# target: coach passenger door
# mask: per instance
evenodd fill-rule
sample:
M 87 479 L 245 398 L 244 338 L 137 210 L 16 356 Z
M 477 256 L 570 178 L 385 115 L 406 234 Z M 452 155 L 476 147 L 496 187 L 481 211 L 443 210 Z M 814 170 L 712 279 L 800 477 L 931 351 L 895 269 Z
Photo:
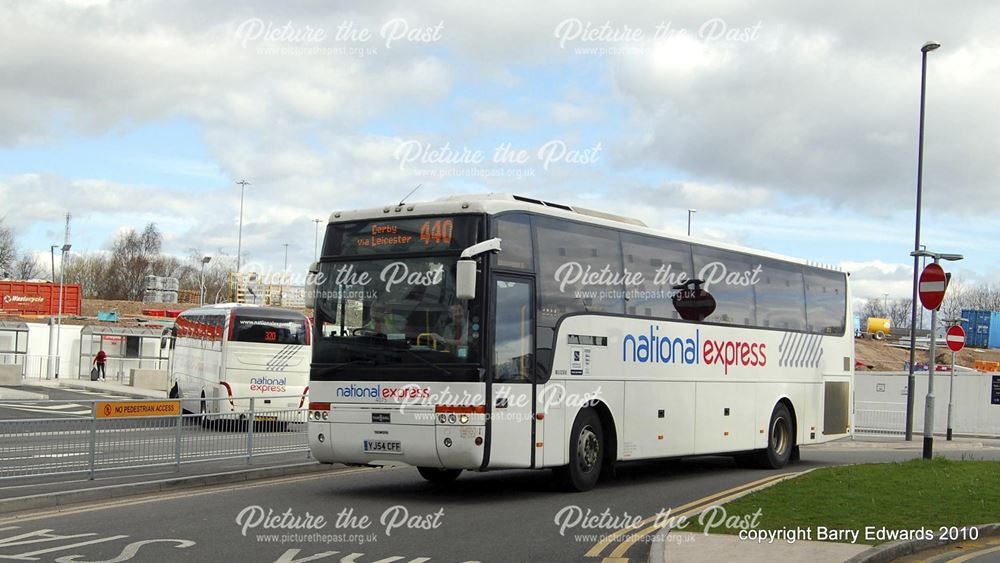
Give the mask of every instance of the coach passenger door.
M 495 277 L 492 320 L 493 352 L 491 368 L 492 391 L 491 395 L 489 467 L 530 467 L 532 462 L 534 417 L 534 406 L 532 374 L 534 369 L 534 283 L 530 277 L 502 274 Z

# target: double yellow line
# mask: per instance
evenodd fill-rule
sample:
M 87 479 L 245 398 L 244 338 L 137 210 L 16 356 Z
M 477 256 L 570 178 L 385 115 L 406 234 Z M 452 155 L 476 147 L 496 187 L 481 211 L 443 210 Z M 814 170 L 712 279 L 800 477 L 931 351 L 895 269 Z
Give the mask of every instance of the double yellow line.
M 602 553 L 612 544 L 618 542 L 618 546 L 602 559 L 602 563 L 621 563 L 629 560 L 623 556 L 634 546 L 644 538 L 677 521 L 682 517 L 686 518 L 698 514 L 711 506 L 727 502 L 735 498 L 767 487 L 797 476 L 805 472 L 796 472 L 774 475 L 726 490 L 711 495 L 668 510 L 669 517 L 661 517 L 662 513 L 644 519 L 635 526 L 617 530 L 592 547 L 584 556 L 591 558 L 602 557 Z M 646 527 L 637 530 L 641 525 Z

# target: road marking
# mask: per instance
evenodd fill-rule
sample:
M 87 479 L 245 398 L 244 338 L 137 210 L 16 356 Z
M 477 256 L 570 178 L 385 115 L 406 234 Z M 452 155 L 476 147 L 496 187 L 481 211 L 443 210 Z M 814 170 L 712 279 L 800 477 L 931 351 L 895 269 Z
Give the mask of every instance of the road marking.
M 187 491 L 181 491 L 174 493 L 153 493 L 135 498 L 121 498 L 87 506 L 64 508 L 56 508 L 21 516 L 15 515 L 0 519 L 0 525 L 12 522 L 25 522 L 60 516 L 72 515 L 113 508 L 131 506 L 153 502 L 182 499 L 233 491 L 257 488 L 281 484 L 327 478 L 333 478 L 365 472 L 374 471 L 384 471 L 409 468 L 405 466 L 398 466 L 378 469 L 368 467 L 329 472 L 323 472 L 306 475 L 296 475 L 249 482 L 223 484 L 199 490 Z
M 585 557 L 600 557 L 601 552 L 609 545 L 624 536 L 628 535 L 641 525 L 645 525 L 655 521 L 659 514 L 644 519 L 637 523 L 635 527 L 625 528 L 615 531 L 593 546 L 585 555 Z M 777 479 L 786 474 L 770 476 L 723 491 L 705 497 L 685 504 L 677 507 L 671 508 L 667 511 L 673 518 L 676 511 L 684 510 L 710 501 L 727 494 L 738 489 L 743 489 L 755 486 L 772 480 Z
M 734 498 L 766 487 L 786 479 L 799 475 L 804 472 L 774 474 L 773 475 L 716 493 L 664 511 L 670 517 L 665 517 L 662 522 L 656 522 L 662 513 L 657 514 L 638 522 L 636 526 L 617 530 L 592 547 L 584 556 L 592 558 L 601 557 L 601 553 L 612 543 L 626 537 L 608 556 L 601 560 L 606 563 L 615 563 L 629 560 L 623 555 L 643 538 L 667 526 L 681 517 L 686 517 L 695 514 L 716 503 L 721 504 Z M 651 523 L 652 525 L 637 531 L 637 527 Z
M 737 487 L 723 493 L 731 493 L 724 497 L 704 502 L 700 506 L 696 506 L 675 517 L 688 517 L 698 514 L 711 506 L 720 505 L 743 496 L 763 489 L 808 472 L 785 473 L 764 481 L 749 486 Z M 670 524 L 671 519 L 664 522 L 655 524 L 639 532 L 621 544 L 609 555 L 613 558 L 622 556 L 645 536 L 656 532 Z
M 981 556 L 1000 551 L 1000 545 L 996 544 L 1000 543 L 1000 539 L 995 538 L 986 542 L 986 545 L 980 544 L 970 544 L 973 546 L 980 546 L 985 547 L 988 545 L 997 545 L 988 549 L 980 549 L 975 551 L 971 551 L 955 559 L 944 559 L 950 563 L 962 563 L 965 561 L 970 561 Z M 956 545 L 970 545 L 965 543 L 960 543 Z
M 972 552 L 955 559 L 950 560 L 950 563 L 962 563 L 987 554 L 994 553 L 1000 551 L 1000 546 L 988 549 L 976 551 Z
M 48 406 L 40 405 L 17 405 L 2 403 L 0 407 L 20 411 L 27 412 L 73 416 L 90 415 L 92 412 L 91 408 L 78 404 L 70 403 L 59 405 Z M 71 408 L 79 410 L 66 411 Z M 33 419 L 20 419 L 28 421 Z

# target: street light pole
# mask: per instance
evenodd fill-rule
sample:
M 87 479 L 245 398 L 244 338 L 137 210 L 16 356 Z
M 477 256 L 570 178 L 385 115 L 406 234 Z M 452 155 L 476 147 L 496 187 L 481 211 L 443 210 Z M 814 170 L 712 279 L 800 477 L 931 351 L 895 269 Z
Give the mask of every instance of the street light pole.
M 242 230 L 244 199 L 244 192 L 246 185 L 251 184 L 244 180 L 236 181 L 236 184 L 241 185 L 241 196 L 240 207 L 239 224 L 238 239 L 237 262 L 237 275 L 241 270 L 241 250 Z
M 687 236 L 690 236 L 691 232 L 691 224 L 692 214 L 697 212 L 697 210 L 695 209 L 688 209 L 687 234 Z
M 61 358 L 60 340 L 61 334 L 61 323 L 64 293 L 65 255 L 71 248 L 71 244 L 64 244 L 61 249 L 60 274 L 60 282 L 57 321 L 56 342 L 56 353 L 57 357 L 55 377 L 58 379 L 60 370 Z
M 200 293 L 200 305 L 204 305 L 205 295 L 205 288 L 204 271 L 205 265 L 211 261 L 211 256 L 204 256 L 201 260 L 201 270 Z
M 54 263 L 55 265 L 54 256 L 54 250 L 60 246 L 58 245 L 50 245 L 51 267 L 51 279 L 52 283 L 55 283 L 55 278 Z
M 322 221 L 322 219 L 318 218 L 312 220 L 315 224 L 314 250 L 314 262 L 318 260 L 318 232 L 320 224 Z
M 914 387 L 915 379 L 914 374 L 917 308 L 918 292 L 918 272 L 920 244 L 922 182 L 923 156 L 924 119 L 927 53 L 940 47 L 939 43 L 931 41 L 924 44 L 921 49 L 922 55 L 918 145 L 918 160 L 914 256 L 911 312 L 909 368 L 908 367 L 905 439 L 912 442 L 912 434 L 914 403 Z

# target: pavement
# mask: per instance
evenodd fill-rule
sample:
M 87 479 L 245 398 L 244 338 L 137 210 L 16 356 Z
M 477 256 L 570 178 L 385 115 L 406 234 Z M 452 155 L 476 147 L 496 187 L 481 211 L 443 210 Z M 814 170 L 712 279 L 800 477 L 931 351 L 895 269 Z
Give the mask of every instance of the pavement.
M 169 393 L 165 390 L 158 390 L 138 388 L 114 380 L 104 381 L 91 381 L 87 379 L 62 378 L 58 379 L 30 379 L 24 380 L 24 385 L 20 387 L 8 387 L 0 388 L 0 398 L 16 398 L 9 397 L 3 393 L 15 391 L 24 392 L 25 388 L 29 388 L 32 393 L 44 393 L 43 388 L 60 388 L 72 390 L 80 390 L 104 393 L 139 399 L 160 398 L 166 399 Z
M 950 561 L 995 561 L 1000 543 L 1000 523 L 979 526 L 980 536 L 977 542 L 952 542 L 940 540 L 919 540 L 894 542 L 877 546 L 861 544 L 805 540 L 801 531 L 798 538 L 769 540 L 741 539 L 739 535 L 692 533 L 666 529 L 659 531 L 651 543 L 649 563 L 683 562 L 687 563 L 729 561 L 772 563 L 797 563 L 802 561 L 868 563 L 896 561 Z M 850 438 L 803 448 L 832 449 L 881 449 L 921 451 L 923 446 L 921 436 L 916 436 L 910 443 L 900 438 L 867 437 L 854 439 Z M 950 450 L 1000 449 L 1000 438 L 993 436 L 956 436 L 949 442 L 943 438 L 934 440 L 935 453 Z M 925 558 L 924 553 L 935 556 Z

